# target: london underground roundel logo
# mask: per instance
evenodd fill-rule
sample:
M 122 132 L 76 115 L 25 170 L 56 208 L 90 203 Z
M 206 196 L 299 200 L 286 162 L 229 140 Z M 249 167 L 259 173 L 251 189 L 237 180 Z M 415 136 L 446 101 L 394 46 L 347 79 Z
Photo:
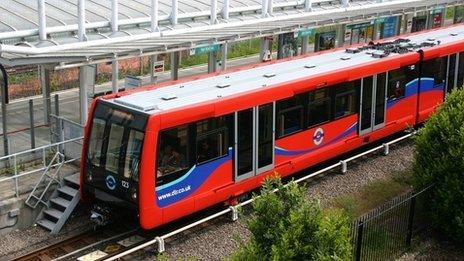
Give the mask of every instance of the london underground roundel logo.
M 318 130 L 317 128 L 313 135 L 313 141 L 315 145 L 320 145 L 322 142 L 324 138 L 324 130 L 322 128 L 318 128 Z
M 105 180 L 106 185 L 110 190 L 114 190 L 116 187 L 116 181 L 114 177 L 110 175 L 108 175 Z

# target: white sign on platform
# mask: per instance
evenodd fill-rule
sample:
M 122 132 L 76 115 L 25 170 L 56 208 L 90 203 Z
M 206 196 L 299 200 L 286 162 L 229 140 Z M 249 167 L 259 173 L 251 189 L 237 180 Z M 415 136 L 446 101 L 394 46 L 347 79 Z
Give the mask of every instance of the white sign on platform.
M 164 61 L 156 61 L 154 62 L 153 63 L 153 75 L 155 76 L 159 75 L 164 72 L 165 68 L 165 64 Z

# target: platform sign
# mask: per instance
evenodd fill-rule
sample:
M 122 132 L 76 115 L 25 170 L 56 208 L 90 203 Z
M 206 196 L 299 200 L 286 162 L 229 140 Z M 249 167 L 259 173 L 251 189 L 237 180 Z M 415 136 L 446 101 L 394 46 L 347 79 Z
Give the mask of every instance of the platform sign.
M 456 25 L 456 23 L 460 23 L 464 22 L 464 6 L 458 6 L 455 8 L 454 21 L 453 21 Z
M 300 38 L 309 36 L 313 36 L 315 32 L 315 29 L 313 28 L 306 28 L 299 31 L 296 31 L 294 34 L 294 38 Z
M 157 61 L 153 62 L 153 75 L 155 75 L 155 76 L 160 74 L 164 72 L 165 68 L 165 64 L 164 61 Z
M 197 47 L 190 49 L 190 55 L 197 55 L 209 53 L 214 52 L 216 52 L 220 50 L 220 44 L 212 44 L 210 45 L 206 45 Z
M 444 8 L 442 7 L 436 7 L 435 9 L 431 11 L 430 16 L 429 28 L 437 28 L 442 26 L 442 20 L 444 13 Z
M 141 77 L 128 75 L 128 76 L 125 77 L 125 85 L 126 89 L 130 89 L 142 86 L 142 79 Z
M 396 16 L 392 16 L 392 17 L 385 18 L 383 19 L 382 28 L 381 35 L 382 33 L 382 38 L 386 38 L 395 36 L 397 35 L 398 23 L 398 19 Z
M 436 14 L 443 13 L 445 9 L 445 7 L 443 6 L 436 6 L 431 12 L 431 14 Z

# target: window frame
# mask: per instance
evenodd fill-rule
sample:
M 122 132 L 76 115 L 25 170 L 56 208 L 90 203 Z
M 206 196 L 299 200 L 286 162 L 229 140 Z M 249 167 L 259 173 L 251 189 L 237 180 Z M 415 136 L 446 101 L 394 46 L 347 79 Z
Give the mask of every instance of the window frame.
M 300 132 L 306 130 L 305 125 L 306 124 L 304 112 L 305 102 L 304 104 L 298 105 L 281 110 L 276 113 L 277 120 L 276 122 L 276 126 L 278 127 L 276 133 L 276 139 L 278 139 L 286 137 Z M 280 126 L 277 126 L 281 124 L 280 119 L 282 114 L 295 110 L 299 110 L 300 112 L 300 129 L 297 130 L 290 133 L 280 133 Z M 283 131 L 284 132 L 285 130 L 285 125 Z
M 443 84 L 447 85 L 446 84 L 447 70 L 447 65 L 448 61 L 447 56 L 443 56 L 445 57 L 440 57 L 432 58 L 428 60 L 422 61 L 421 66 L 421 73 L 420 77 L 423 78 L 433 78 L 429 75 L 431 74 L 425 75 L 423 75 L 424 72 L 424 68 L 433 68 L 433 75 L 434 83 L 433 88 L 438 88 L 438 85 Z M 435 65 L 439 62 L 440 58 L 442 60 L 441 63 L 441 69 L 443 70 L 437 71 Z M 437 72 L 440 74 L 441 82 L 437 80 Z M 431 64 L 428 63 L 433 63 L 432 66 L 426 66 Z
M 226 157 L 229 155 L 229 142 L 228 142 L 230 138 L 229 133 L 229 131 L 227 127 L 223 126 L 223 127 L 216 129 L 208 131 L 199 135 L 196 135 L 195 140 L 195 165 L 198 166 L 202 165 L 221 158 Z M 221 152 L 218 152 L 218 156 L 209 159 L 201 162 L 198 162 L 198 143 L 201 139 L 202 138 L 210 136 L 214 134 L 221 134 L 219 133 L 224 132 L 223 143 L 224 142 L 223 146 L 225 147 L 225 154 L 221 154 Z
M 317 126 L 325 124 L 331 121 L 332 119 L 332 99 L 330 89 L 327 91 L 329 92 L 328 96 L 327 96 L 323 98 L 308 102 L 307 109 L 307 116 L 306 129 L 309 129 L 317 127 Z M 324 102 L 322 103 L 328 102 L 328 119 L 324 121 L 312 124 L 310 124 L 311 116 L 311 111 L 310 113 L 311 107 L 311 106 L 319 102 Z M 316 91 L 318 90 L 313 90 Z
M 390 90 L 391 72 L 397 70 L 402 69 L 404 71 L 403 67 L 401 67 L 396 69 L 390 70 L 387 73 L 387 103 L 397 101 L 402 99 L 406 97 L 406 79 L 404 85 L 403 87 L 402 85 L 403 95 L 398 97 L 390 98 Z M 407 79 L 405 74 L 403 73 L 403 77 L 401 78 Z M 413 66 L 411 65 L 405 65 L 408 66 Z M 401 81 L 400 82 L 401 84 Z M 401 86 L 400 87 L 401 89 Z
M 194 166 L 193 162 L 191 158 L 192 151 L 190 151 L 187 144 L 186 150 L 187 149 L 185 157 L 187 167 L 162 175 L 158 175 L 161 159 L 162 161 L 160 150 L 162 145 L 160 141 L 163 133 L 171 130 L 178 129 L 181 127 L 186 126 L 187 132 L 188 144 L 191 144 L 193 132 L 195 127 L 193 123 L 187 123 L 176 126 L 160 130 L 158 137 L 158 142 L 156 152 L 155 167 L 155 171 L 154 176 L 155 174 L 156 180 L 155 185 L 156 187 L 164 185 L 176 180 L 184 175 Z M 188 157 L 187 154 L 191 154 Z M 162 184 L 158 183 L 162 182 Z
M 127 136 L 127 140 L 125 148 L 124 158 L 124 162 L 122 176 L 126 179 L 131 179 L 138 182 L 140 175 L 140 163 L 143 150 L 143 146 L 145 137 L 145 133 L 139 130 L 138 130 L 131 128 L 127 128 L 127 132 L 128 132 Z M 128 163 L 127 161 L 128 153 L 130 136 L 132 132 L 135 133 L 134 136 L 138 134 L 142 135 L 140 142 L 139 154 L 137 157 L 137 172 L 136 179 L 134 176 L 132 172 L 131 174 L 130 160 L 130 158 Z M 129 172 L 129 177 L 126 177 L 126 168 Z

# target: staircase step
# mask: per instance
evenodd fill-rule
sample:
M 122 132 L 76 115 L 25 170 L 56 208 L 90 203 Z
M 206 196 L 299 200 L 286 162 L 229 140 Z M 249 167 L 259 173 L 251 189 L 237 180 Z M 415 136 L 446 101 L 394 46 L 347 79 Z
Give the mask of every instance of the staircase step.
M 50 221 L 51 220 L 44 219 L 42 219 L 37 221 L 37 224 L 51 231 L 52 231 L 56 224 Z
M 53 217 L 57 219 L 60 219 L 63 215 L 64 213 L 54 208 L 50 208 L 45 210 L 44 209 L 44 213 Z
M 67 200 L 59 197 L 51 199 L 50 198 L 50 202 L 51 202 L 58 205 L 63 207 L 66 208 L 69 206 L 70 202 L 70 201 Z
M 78 192 L 79 191 L 75 189 L 68 186 L 65 186 L 57 189 L 61 192 L 72 197 L 74 197 Z
M 76 173 L 65 177 L 64 180 L 68 182 L 79 186 L 80 184 L 80 173 Z

